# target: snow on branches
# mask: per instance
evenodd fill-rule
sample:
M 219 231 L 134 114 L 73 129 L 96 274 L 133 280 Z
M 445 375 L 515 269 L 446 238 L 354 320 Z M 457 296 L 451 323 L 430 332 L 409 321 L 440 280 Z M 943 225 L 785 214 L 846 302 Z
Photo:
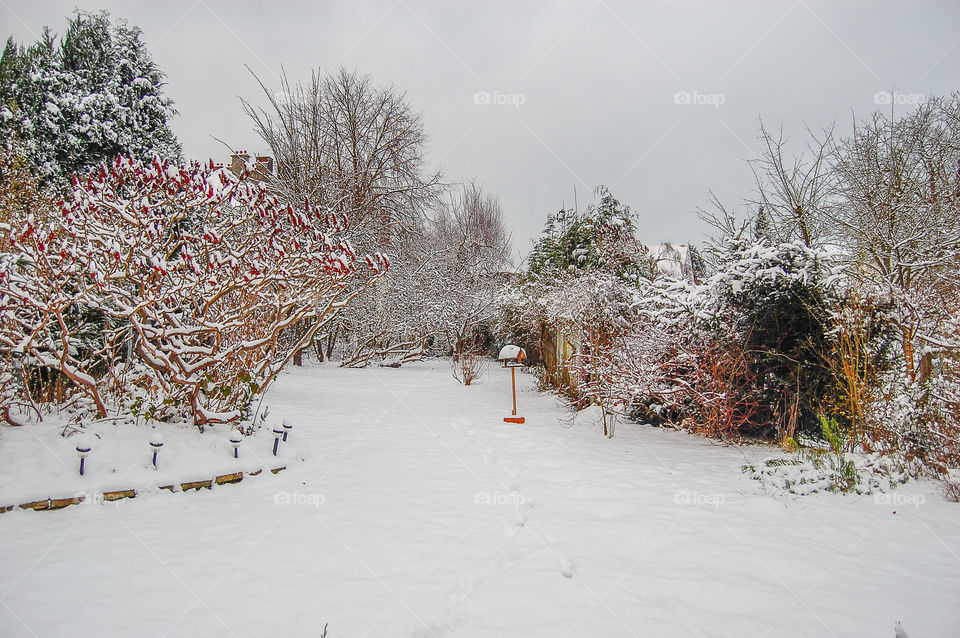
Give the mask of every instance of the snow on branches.
M 172 413 L 185 403 L 197 424 L 237 420 L 244 403 L 264 388 L 337 312 L 367 286 L 347 285 L 358 279 L 358 257 L 344 233 L 348 227 L 344 216 L 306 203 L 299 208 L 283 204 L 259 183 L 223 170 L 199 165 L 178 166 L 156 159 L 150 163 L 120 157 L 82 177 L 73 177 L 73 196 L 56 202 L 58 213 L 48 224 L 38 225 L 29 217 L 10 233 L 16 256 L 0 275 L 5 338 L 41 365 L 55 368 L 84 390 L 102 415 L 109 411 L 103 395 L 104 378 L 124 379 L 127 368 L 139 364 L 146 375 L 136 375 Z M 368 286 L 390 267 L 386 256 L 376 254 L 360 259 L 373 274 L 363 279 Z
M 748 433 L 791 438 L 801 417 L 806 417 L 828 382 L 820 356 L 826 345 L 832 291 L 839 267 L 833 252 L 792 243 L 775 244 L 732 236 L 711 248 L 717 269 L 703 284 L 662 276 L 627 284 L 610 274 L 588 272 L 538 296 L 547 322 L 579 336 L 581 351 L 569 362 L 576 374 L 578 391 L 608 412 L 628 413 L 644 421 L 682 423 L 698 432 L 726 439 Z

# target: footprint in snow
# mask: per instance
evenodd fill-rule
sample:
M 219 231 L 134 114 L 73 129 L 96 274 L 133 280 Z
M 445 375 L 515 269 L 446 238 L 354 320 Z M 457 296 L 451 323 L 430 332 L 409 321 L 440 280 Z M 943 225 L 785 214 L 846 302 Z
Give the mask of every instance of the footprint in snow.
M 519 472 L 515 469 L 509 467 L 503 464 L 499 464 L 500 469 L 508 478 L 514 479 L 519 476 Z
M 454 628 L 450 623 L 440 625 L 436 624 L 424 627 L 419 631 L 412 635 L 416 638 L 438 638 L 449 634 Z
M 507 537 L 512 537 L 516 536 L 519 530 L 522 525 L 518 526 L 515 520 L 511 519 L 502 519 L 503 524 L 505 533 Z

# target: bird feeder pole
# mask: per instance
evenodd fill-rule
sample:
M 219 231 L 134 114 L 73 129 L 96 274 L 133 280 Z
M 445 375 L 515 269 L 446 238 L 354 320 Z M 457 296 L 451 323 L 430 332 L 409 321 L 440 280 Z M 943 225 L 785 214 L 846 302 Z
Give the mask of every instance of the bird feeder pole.
M 504 422 L 517 423 L 524 423 L 526 418 L 517 416 L 515 369 L 521 366 L 526 357 L 525 351 L 521 348 L 517 346 L 508 344 L 501 349 L 498 358 L 502 363 L 503 367 L 509 367 L 511 371 L 512 404 L 513 406 L 511 417 L 504 417 Z

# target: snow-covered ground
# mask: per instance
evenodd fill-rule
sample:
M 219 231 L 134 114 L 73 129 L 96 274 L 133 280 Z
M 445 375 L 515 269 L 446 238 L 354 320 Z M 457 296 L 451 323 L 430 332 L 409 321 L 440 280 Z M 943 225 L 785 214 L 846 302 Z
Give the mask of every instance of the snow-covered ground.
M 909 483 L 887 497 L 848 497 L 826 494 L 785 501 L 766 496 L 739 468 L 773 453 L 770 448 L 724 446 L 676 432 L 622 424 L 611 441 L 581 418 L 575 425 L 553 396 L 535 393 L 531 376 L 518 375 L 523 425 L 505 424 L 510 406 L 508 371 L 491 366 L 478 386 L 459 387 L 445 362 L 427 362 L 396 369 L 345 370 L 322 366 L 291 370 L 269 392 L 270 424 L 286 416 L 297 424 L 287 448 L 289 469 L 196 493 L 151 492 L 123 502 L 78 505 L 55 512 L 19 511 L 0 514 L 0 636 L 319 636 L 326 622 L 330 637 L 391 636 L 659 636 L 808 636 L 893 637 L 897 619 L 913 638 L 960 636 L 960 506 L 943 501 L 934 484 Z M 71 474 L 76 454 L 51 449 L 23 467 L 55 466 L 64 454 Z M 177 467 L 175 435 L 160 458 Z M 3 494 L 29 493 L 9 485 L 10 473 L 3 473 Z M 145 458 L 138 458 L 133 475 L 144 476 Z M 209 440 L 222 453 L 222 431 Z M 7 448 L 12 430 L 4 429 L 0 448 Z M 90 482 L 108 480 L 94 472 Z

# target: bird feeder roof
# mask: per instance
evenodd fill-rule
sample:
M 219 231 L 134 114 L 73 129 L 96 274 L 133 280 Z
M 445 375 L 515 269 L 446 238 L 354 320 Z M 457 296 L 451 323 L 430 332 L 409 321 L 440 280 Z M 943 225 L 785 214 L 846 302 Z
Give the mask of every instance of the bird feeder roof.
M 498 356 L 498 360 L 516 360 L 522 357 L 525 358 L 526 354 L 524 350 L 518 346 L 510 344 L 508 344 L 501 349 Z

